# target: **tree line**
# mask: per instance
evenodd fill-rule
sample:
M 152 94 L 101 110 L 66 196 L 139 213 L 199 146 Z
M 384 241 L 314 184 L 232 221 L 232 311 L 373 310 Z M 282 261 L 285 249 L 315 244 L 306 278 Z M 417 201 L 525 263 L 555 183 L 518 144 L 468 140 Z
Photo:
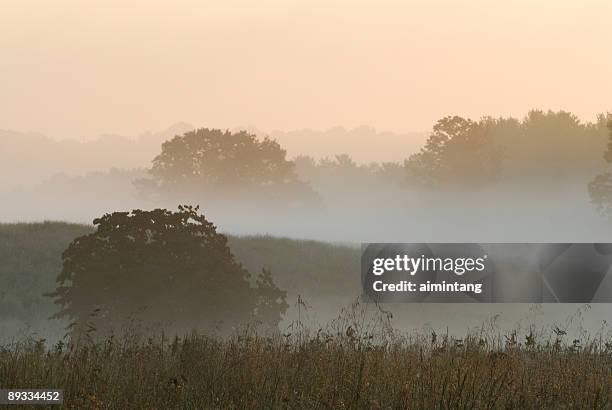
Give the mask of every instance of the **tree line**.
M 289 161 L 284 149 L 274 140 L 267 137 L 261 140 L 245 131 L 235 133 L 213 129 L 202 128 L 179 135 L 163 144 L 159 155 L 154 158 L 147 177 L 135 182 L 141 194 L 149 196 L 196 194 L 209 198 L 237 194 L 247 194 L 264 198 L 304 200 L 316 196 L 313 186 L 336 181 L 346 183 L 361 181 L 406 187 L 435 188 L 449 186 L 476 187 L 511 181 L 530 181 L 541 179 L 560 181 L 592 175 L 604 166 L 600 156 L 606 145 L 608 114 L 600 114 L 594 122 L 583 123 L 574 115 L 565 111 L 555 112 L 532 111 L 523 119 L 485 117 L 477 121 L 456 116 L 443 117 L 435 124 L 429 137 L 419 152 L 407 155 L 405 162 L 357 164 L 348 155 L 342 154 L 319 160 L 306 156 L 299 156 Z M 372 141 L 372 149 L 376 148 L 376 141 Z

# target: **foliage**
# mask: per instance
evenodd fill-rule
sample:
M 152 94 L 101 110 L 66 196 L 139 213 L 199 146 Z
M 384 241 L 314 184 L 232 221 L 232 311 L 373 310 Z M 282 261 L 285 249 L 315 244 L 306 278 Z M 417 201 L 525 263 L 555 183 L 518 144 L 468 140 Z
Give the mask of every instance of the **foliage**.
M 152 167 L 149 172 L 151 179 L 139 179 L 136 183 L 142 193 L 165 195 L 173 193 L 184 194 L 209 194 L 219 196 L 237 194 L 259 195 L 266 197 L 277 197 L 284 194 L 289 197 L 308 197 L 313 195 L 311 189 L 297 178 L 294 167 L 294 163 L 286 159 L 286 153 L 275 140 L 266 137 L 260 141 L 256 136 L 245 131 L 233 133 L 216 129 L 202 128 L 176 136 L 171 140 L 163 143 L 161 153 L 154 158 Z
M 542 180 L 567 182 L 569 178 L 581 181 L 599 167 L 598 161 L 605 137 L 605 122 L 600 114 L 595 123 L 583 123 L 573 114 L 563 111 L 558 112 L 531 110 L 524 119 L 483 117 L 479 122 L 456 116 L 443 118 L 437 122 L 430 137 L 420 152 L 409 157 L 405 164 L 411 182 L 427 186 L 478 186 L 487 184 L 517 181 L 523 183 Z
M 46 321 L 57 309 L 50 298 L 42 295 L 55 291 L 57 274 L 62 270 L 62 253 L 75 238 L 94 233 L 94 228 L 90 226 L 55 222 L 26 224 L 0 225 L 0 322 L 18 321 L 21 328 L 30 325 L 30 331 L 41 333 L 54 323 Z M 300 293 L 306 300 L 323 305 L 322 298 L 341 303 L 348 302 L 359 290 L 359 285 L 356 281 L 353 287 L 347 288 L 346 278 L 359 269 L 359 248 L 314 241 L 307 241 L 267 236 L 250 236 L 242 237 L 229 235 L 228 244 L 235 259 L 250 272 L 266 272 L 271 275 L 276 286 L 287 291 L 287 300 L 294 300 Z M 182 326 L 183 317 L 175 317 L 173 323 Z M 129 310 L 137 310 L 139 299 L 132 299 L 134 303 Z M 258 308 L 259 314 L 265 317 L 264 304 Z M 267 292 L 264 287 L 261 292 Z M 57 335 L 64 335 L 58 331 Z
M 250 285 L 250 273 L 234 260 L 224 235 L 217 233 L 215 226 L 198 213 L 198 207 L 180 206 L 178 212 L 159 209 L 148 211 L 115 212 L 94 220 L 95 232 L 75 239 L 63 253 L 63 268 L 57 279 L 59 287 L 52 294 L 62 309 L 54 317 L 68 317 L 75 320 L 75 327 L 79 332 L 94 329 L 104 333 L 123 327 L 130 320 L 141 320 L 175 330 L 194 328 L 224 329 L 252 319 L 261 320 L 272 326 L 277 324 L 286 308 L 285 293 L 275 287 L 269 272 L 263 272 L 254 288 Z
M 500 150 L 494 146 L 492 138 L 487 128 L 483 124 L 459 117 L 459 116 L 441 118 L 433 128 L 433 132 L 420 152 L 411 156 L 405 163 L 408 172 L 411 179 L 417 182 L 429 185 L 452 184 L 473 184 L 478 185 L 495 181 L 499 174 L 501 155 Z
M 326 199 L 342 197 L 353 200 L 348 194 L 352 192 L 360 196 L 365 194 L 387 189 L 405 189 L 406 173 L 402 164 L 398 162 L 384 162 L 380 163 L 374 162 L 367 164 L 357 164 L 348 154 L 339 154 L 332 158 L 326 157 L 317 161 L 313 158 L 308 156 L 299 156 L 294 159 L 296 170 L 300 178 L 307 182 Z
M 612 175 L 609 171 L 598 175 L 590 182 L 588 187 L 589 193 L 592 201 L 602 213 L 608 215 L 612 214 Z M 604 159 L 608 164 L 612 164 L 612 114 L 608 114 L 607 126 L 609 133 L 609 138 L 606 152 L 604 154 Z
M 496 145 L 504 148 L 503 177 L 527 180 L 545 178 L 551 180 L 566 181 L 570 178 L 580 178 L 591 175 L 597 167 L 605 141 L 605 129 L 599 119 L 594 123 L 582 123 L 574 114 L 564 111 L 560 112 L 533 110 L 521 121 L 510 119 L 497 119 L 485 118 L 482 122 L 489 128 Z

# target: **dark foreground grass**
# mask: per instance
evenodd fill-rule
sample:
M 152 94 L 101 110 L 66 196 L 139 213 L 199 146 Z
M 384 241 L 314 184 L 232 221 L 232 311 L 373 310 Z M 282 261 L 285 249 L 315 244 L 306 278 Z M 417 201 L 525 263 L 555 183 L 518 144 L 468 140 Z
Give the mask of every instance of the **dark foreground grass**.
M 131 337 L 67 346 L 61 344 L 49 349 L 41 342 L 29 341 L 0 349 L 0 384 L 5 388 L 61 388 L 65 390 L 65 408 L 160 409 L 187 408 L 234 408 L 238 409 L 281 408 L 467 408 L 612 408 L 612 344 L 603 340 L 565 343 L 562 335 L 552 335 L 552 339 L 536 341 L 533 333 L 520 336 L 515 333 L 497 338 L 477 334 L 460 340 L 433 334 L 421 337 L 400 337 L 378 330 L 374 333 L 350 326 L 309 335 L 303 330 L 290 334 L 262 337 L 247 329 L 231 339 L 222 340 L 194 334 L 169 340 L 162 336 L 146 339 Z

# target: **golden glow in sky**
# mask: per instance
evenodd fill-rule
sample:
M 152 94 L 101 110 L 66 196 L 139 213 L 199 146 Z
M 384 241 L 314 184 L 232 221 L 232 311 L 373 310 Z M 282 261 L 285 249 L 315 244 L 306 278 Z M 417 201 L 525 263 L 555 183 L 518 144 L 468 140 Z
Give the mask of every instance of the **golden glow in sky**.
M 593 119 L 596 113 L 612 109 L 612 3 L 608 0 L 520 1 L 336 1 L 154 1 L 4 0 L 0 17 L 0 91 L 0 128 L 42 132 L 55 137 L 82 137 L 105 133 L 134 135 L 148 129 L 160 130 L 178 121 L 212 127 L 254 126 L 264 130 L 368 125 L 391 131 L 429 130 L 436 119 L 451 113 L 476 118 L 486 115 L 522 116 L 531 108 L 570 110 L 586 120 Z

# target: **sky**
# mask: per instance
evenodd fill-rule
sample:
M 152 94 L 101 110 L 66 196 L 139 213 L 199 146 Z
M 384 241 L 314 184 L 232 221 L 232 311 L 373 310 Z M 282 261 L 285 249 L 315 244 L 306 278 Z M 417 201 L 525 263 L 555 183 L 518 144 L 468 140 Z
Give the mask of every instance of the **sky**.
M 484 115 L 521 117 L 534 108 L 572 111 L 584 120 L 592 120 L 597 113 L 612 109 L 612 51 L 612 3 L 608 0 L 473 0 L 378 0 L 374 1 L 316 0 L 228 0 L 213 2 L 198 0 L 110 0 L 100 1 L 78 0 L 0 0 L 0 93 L 0 129 L 38 132 L 58 138 L 86 138 L 101 134 L 137 135 L 148 130 L 159 131 L 181 120 L 199 127 L 255 127 L 262 130 L 326 129 L 335 126 L 354 127 L 365 125 L 389 132 L 429 131 L 436 119 L 453 114 L 477 119 Z

